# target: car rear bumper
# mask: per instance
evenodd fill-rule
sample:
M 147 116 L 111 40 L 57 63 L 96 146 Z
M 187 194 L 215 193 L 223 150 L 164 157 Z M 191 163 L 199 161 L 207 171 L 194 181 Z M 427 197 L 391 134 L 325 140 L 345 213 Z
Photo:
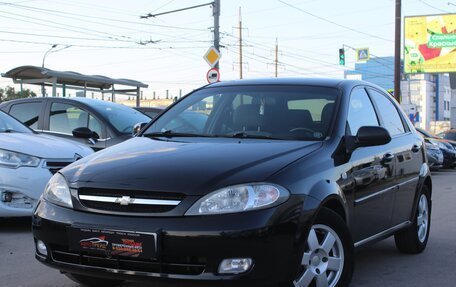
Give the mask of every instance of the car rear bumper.
M 31 216 L 34 208 L 52 174 L 48 169 L 39 167 L 23 167 L 15 169 L 0 167 L 0 217 L 12 217 Z M 4 193 L 10 194 L 14 199 L 10 202 L 3 201 Z
M 36 252 L 36 258 L 43 263 L 65 272 L 128 280 L 164 282 L 186 280 L 185 286 L 208 286 L 224 284 L 238 286 L 262 286 L 292 281 L 298 271 L 304 246 L 302 238 L 303 230 L 297 226 L 310 225 L 312 215 L 302 212 L 302 202 L 296 205 L 300 201 L 291 199 L 286 203 L 274 208 L 237 214 L 170 218 L 132 217 L 114 216 L 82 212 L 56 206 L 45 201 L 40 202 L 33 216 L 33 231 L 35 239 L 43 241 L 48 249 L 48 257 Z M 93 254 L 89 252 L 78 253 L 70 250 L 68 240 L 67 228 L 76 224 L 123 231 L 152 232 L 157 234 L 157 257 L 153 259 L 134 260 L 103 254 Z M 248 272 L 240 274 L 224 275 L 218 273 L 218 268 L 222 260 L 230 258 L 252 258 L 253 265 Z M 298 209 L 289 210 L 293 200 Z

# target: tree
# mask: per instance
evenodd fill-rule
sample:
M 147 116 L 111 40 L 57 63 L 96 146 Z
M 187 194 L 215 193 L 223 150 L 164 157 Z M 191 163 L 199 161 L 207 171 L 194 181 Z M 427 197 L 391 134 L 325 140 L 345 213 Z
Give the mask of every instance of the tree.
M 28 89 L 23 89 L 21 94 L 21 91 L 16 92 L 14 87 L 8 86 L 5 88 L 0 88 L 0 103 L 4 101 L 13 100 L 13 99 L 26 98 L 37 97 L 36 93 Z

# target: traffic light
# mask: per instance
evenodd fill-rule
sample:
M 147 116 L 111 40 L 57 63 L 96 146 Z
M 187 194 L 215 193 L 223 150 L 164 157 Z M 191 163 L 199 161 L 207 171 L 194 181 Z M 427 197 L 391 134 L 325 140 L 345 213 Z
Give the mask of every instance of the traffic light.
M 342 49 L 339 49 L 339 64 L 341 65 L 345 65 L 345 53 L 344 48 L 340 48 Z

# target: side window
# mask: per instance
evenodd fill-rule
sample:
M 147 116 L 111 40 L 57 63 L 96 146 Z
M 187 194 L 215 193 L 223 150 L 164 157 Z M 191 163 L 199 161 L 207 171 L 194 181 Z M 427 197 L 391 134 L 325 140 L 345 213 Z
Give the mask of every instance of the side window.
M 51 105 L 51 109 L 49 121 L 49 130 L 53 132 L 65 133 L 66 134 L 71 134 L 74 129 L 81 127 L 86 127 L 97 133 L 100 137 L 101 133 L 101 124 L 91 115 L 87 112 L 79 108 L 69 104 L 54 103 Z
M 16 104 L 12 105 L 12 106 L 9 113 L 10 114 L 17 119 L 26 125 L 33 129 L 37 129 L 38 128 L 38 124 L 39 116 L 41 111 L 42 103 L 40 102 L 33 102 L 31 103 L 26 103 Z
M 384 95 L 374 90 L 369 89 L 369 94 L 372 96 L 373 100 L 377 106 L 381 117 L 382 118 L 384 127 L 387 129 L 391 136 L 399 135 L 405 132 L 404 126 L 401 118 L 394 104 Z
M 356 135 L 360 127 L 365 126 L 379 126 L 379 124 L 375 111 L 371 102 L 368 95 L 364 89 L 357 89 L 352 92 L 350 100 L 348 118 L 348 122 L 352 135 Z

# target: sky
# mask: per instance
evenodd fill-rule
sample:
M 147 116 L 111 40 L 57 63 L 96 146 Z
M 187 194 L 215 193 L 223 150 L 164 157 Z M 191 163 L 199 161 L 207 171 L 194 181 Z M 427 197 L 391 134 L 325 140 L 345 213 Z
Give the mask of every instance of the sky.
M 143 91 L 145 96 L 151 98 L 154 91 L 163 98 L 167 89 L 172 97 L 179 95 L 180 90 L 185 94 L 207 83 L 206 74 L 210 67 L 202 57 L 213 43 L 212 29 L 213 25 L 212 8 L 207 6 L 147 19 L 139 18 L 149 13 L 154 14 L 210 2 L 210 0 L 96 0 L 0 0 L 0 72 L 4 73 L 15 67 L 26 65 L 41 66 L 44 54 L 54 44 L 59 45 L 46 58 L 44 67 L 65 71 L 74 71 L 85 74 L 134 79 L 148 84 L 149 88 Z M 338 64 L 338 50 L 344 45 L 356 48 L 368 47 L 372 56 L 394 56 L 394 18 L 395 0 L 385 0 L 221 0 L 221 14 L 220 18 L 221 46 L 220 73 L 222 81 L 239 79 L 240 62 L 239 57 L 239 23 L 241 10 L 243 44 L 243 78 L 273 77 L 276 38 L 278 45 L 278 77 L 320 77 L 343 78 L 343 71 L 353 69 L 356 61 L 354 51 L 346 50 L 347 64 L 343 67 Z M 402 0 L 402 16 L 437 14 L 456 12 L 456 0 Z M 0 78 L 0 87 L 13 84 L 11 79 Z M 28 85 L 33 90 L 38 92 L 40 87 Z

